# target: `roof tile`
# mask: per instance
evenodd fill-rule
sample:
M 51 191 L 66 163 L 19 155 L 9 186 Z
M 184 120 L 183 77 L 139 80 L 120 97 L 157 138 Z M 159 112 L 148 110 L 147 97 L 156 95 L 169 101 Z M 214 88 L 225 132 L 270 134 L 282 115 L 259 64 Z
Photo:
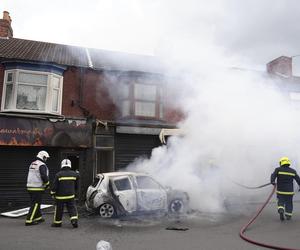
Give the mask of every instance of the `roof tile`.
M 6 39 L 0 39 L 0 58 L 4 59 L 21 60 L 27 60 L 37 62 L 53 63 L 66 66 L 89 67 L 89 58 L 87 54 L 86 48 L 82 47 L 58 44 L 38 41 L 28 40 L 16 38 L 10 38 Z M 150 56 L 145 56 L 119 52 L 108 51 L 97 49 L 87 49 L 94 69 L 116 70 L 127 71 L 139 71 L 155 73 L 162 73 L 162 66 L 156 57 Z

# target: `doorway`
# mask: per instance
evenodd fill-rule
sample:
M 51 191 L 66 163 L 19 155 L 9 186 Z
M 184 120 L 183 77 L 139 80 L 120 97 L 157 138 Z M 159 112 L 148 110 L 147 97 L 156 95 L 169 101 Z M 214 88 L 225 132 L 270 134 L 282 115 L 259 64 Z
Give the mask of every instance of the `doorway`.
M 63 152 L 61 156 L 62 156 L 62 159 L 69 159 L 71 162 L 71 169 L 75 171 L 80 171 L 79 167 L 80 153 L 78 152 Z
M 101 173 L 110 172 L 114 171 L 114 151 L 112 150 L 104 150 L 98 149 L 96 152 L 96 174 Z

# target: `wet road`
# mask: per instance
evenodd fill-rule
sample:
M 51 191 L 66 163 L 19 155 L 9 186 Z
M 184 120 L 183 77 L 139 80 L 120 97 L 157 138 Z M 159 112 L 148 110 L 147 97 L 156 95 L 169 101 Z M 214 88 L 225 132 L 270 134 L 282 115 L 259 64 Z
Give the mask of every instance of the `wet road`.
M 3 217 L 0 217 L 0 249 L 44 250 L 63 249 L 82 250 L 90 249 L 95 250 L 98 241 L 103 240 L 110 242 L 114 250 L 199 250 L 242 250 L 265 249 L 248 243 L 239 238 L 238 232 L 241 228 L 262 204 L 250 204 L 245 208 L 240 208 L 240 212 L 233 214 L 213 214 L 193 213 L 181 218 L 159 217 L 148 216 L 143 218 L 139 217 L 116 220 L 103 220 L 94 215 L 88 215 L 84 212 L 81 213 L 79 228 L 73 229 L 69 223 L 67 214 L 64 217 L 64 223 L 62 228 L 54 228 L 50 227 L 53 215 L 51 209 L 45 214 L 46 222 L 39 225 L 27 227 L 24 226 L 24 217 L 15 219 Z M 280 222 L 276 212 L 276 203 L 269 204 L 255 223 L 250 228 L 247 232 L 247 236 L 266 243 L 300 249 L 300 203 L 296 201 L 295 208 L 294 217 L 292 221 L 288 221 Z M 167 230 L 168 227 L 172 229 L 189 229 L 187 230 Z

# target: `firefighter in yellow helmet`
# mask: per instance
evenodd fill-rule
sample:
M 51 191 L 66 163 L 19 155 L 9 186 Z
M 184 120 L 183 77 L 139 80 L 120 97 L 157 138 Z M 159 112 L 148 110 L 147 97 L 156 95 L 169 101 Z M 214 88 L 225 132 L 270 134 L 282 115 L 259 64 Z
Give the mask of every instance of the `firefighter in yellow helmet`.
M 277 178 L 277 207 L 281 222 L 285 219 L 290 220 L 292 216 L 293 208 L 293 202 L 294 188 L 293 183 L 294 179 L 300 187 L 300 178 L 297 173 L 294 169 L 290 167 L 291 163 L 288 157 L 282 157 L 279 161 L 279 165 L 271 175 L 271 182 L 274 186 Z

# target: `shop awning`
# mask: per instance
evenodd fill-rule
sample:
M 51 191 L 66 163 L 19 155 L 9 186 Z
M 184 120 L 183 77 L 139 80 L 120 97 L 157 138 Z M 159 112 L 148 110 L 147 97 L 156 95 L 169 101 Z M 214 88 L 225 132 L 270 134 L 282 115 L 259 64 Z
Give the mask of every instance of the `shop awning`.
M 178 135 L 176 136 L 184 135 L 184 133 L 182 129 L 161 129 L 161 132 L 160 130 L 159 136 L 161 143 L 166 144 L 166 136 L 174 136 Z

